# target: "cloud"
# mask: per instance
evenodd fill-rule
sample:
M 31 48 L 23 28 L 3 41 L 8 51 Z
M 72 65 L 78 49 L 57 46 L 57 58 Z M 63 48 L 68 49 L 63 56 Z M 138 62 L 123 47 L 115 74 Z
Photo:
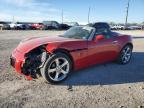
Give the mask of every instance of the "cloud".
M 10 21 L 12 18 L 12 16 L 8 14 L 2 13 L 0 13 L 0 21 Z
M 61 16 L 59 15 L 61 15 L 61 11 L 55 7 L 51 4 L 47 2 L 41 2 L 37 0 L 6 0 L 2 2 L 4 5 L 4 3 L 9 5 L 9 8 L 2 9 L 0 15 L 0 20 L 8 20 L 12 21 L 12 17 L 15 16 L 15 20 L 18 21 L 35 21 L 52 20 L 57 20 L 59 21 Z M 3 4 L 0 4 L 0 6 L 1 5 Z
M 33 12 L 30 12 L 24 15 L 15 15 L 4 13 L 0 13 L 0 21 L 13 21 L 13 17 L 14 17 L 14 21 L 17 22 L 40 22 L 50 20 L 55 20 L 59 22 L 61 22 L 61 16 L 52 14 L 43 15 L 42 17 L 42 14 L 37 12 L 31 11 Z
M 32 0 L 6 0 L 3 2 L 5 2 L 12 5 L 21 6 L 25 5 L 26 3 L 30 3 L 34 1 Z

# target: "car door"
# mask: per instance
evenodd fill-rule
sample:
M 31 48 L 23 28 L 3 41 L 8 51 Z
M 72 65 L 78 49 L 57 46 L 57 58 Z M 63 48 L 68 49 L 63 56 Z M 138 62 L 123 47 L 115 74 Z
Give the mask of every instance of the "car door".
M 116 59 L 118 53 L 118 49 L 119 47 L 117 42 L 111 34 L 109 30 L 103 29 L 99 30 L 97 30 L 95 34 L 93 39 L 90 41 L 88 41 L 88 63 L 91 64 L 97 64 L 106 62 L 111 61 L 115 59 Z M 103 40 L 95 41 L 93 40 L 99 35 L 103 35 L 104 37 L 104 39 Z

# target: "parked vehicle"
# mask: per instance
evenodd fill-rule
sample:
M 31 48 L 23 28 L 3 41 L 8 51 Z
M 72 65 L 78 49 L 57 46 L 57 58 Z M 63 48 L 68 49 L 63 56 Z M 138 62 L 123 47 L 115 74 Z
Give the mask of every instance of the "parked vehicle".
M 144 30 L 144 25 L 142 25 L 142 30 Z
M 111 28 L 113 30 L 124 30 L 125 28 L 125 26 L 123 25 L 112 25 Z
M 10 28 L 9 24 L 6 22 L 1 21 L 0 24 L 0 28 L 4 30 L 9 30 Z
M 11 29 L 15 29 L 20 27 L 22 25 L 20 24 L 15 23 L 11 23 L 9 24 Z
M 23 24 L 19 22 L 15 22 L 14 24 L 13 22 L 9 24 L 11 29 L 18 30 L 24 30 L 25 29 Z
M 43 23 L 35 23 L 31 25 L 31 29 L 38 30 L 43 30 L 45 27 Z
M 21 29 L 24 30 L 28 30 L 32 29 L 32 23 L 28 22 L 19 22 L 20 25 L 21 23 Z
M 46 30 L 50 30 L 54 29 L 57 30 L 61 28 L 60 24 L 56 21 L 43 21 L 45 31 Z
M 66 24 L 70 27 L 78 26 L 80 25 L 76 22 L 64 22 L 64 24 Z
M 67 30 L 71 27 L 69 25 L 65 24 L 60 24 L 60 28 L 58 29 L 63 30 Z
M 132 30 L 141 30 L 142 28 L 142 26 L 128 26 L 127 29 Z
M 125 35 L 114 32 L 111 31 L 109 25 L 105 23 L 95 23 L 90 26 L 79 26 L 73 27 L 68 30 L 62 35 L 58 36 L 33 38 L 26 39 L 21 42 L 20 43 L 12 53 L 11 58 L 11 64 L 15 69 L 15 70 L 21 74 L 25 75 L 29 80 L 33 78 L 37 78 L 37 75 L 41 74 L 44 79 L 49 82 L 54 83 L 58 83 L 64 80 L 69 76 L 70 72 L 84 68 L 95 64 L 99 64 L 112 61 L 116 61 L 121 64 L 125 64 L 129 63 L 132 55 L 132 51 L 133 47 L 132 39 L 130 35 Z M 91 74 L 93 73 L 88 73 Z
M 9 25 L 11 29 L 15 29 L 16 23 L 10 23 Z

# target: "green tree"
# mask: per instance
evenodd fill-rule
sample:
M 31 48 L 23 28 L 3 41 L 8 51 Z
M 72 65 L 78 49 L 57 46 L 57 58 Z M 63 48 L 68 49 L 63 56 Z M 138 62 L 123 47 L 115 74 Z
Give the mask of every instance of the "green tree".
M 117 23 L 113 22 L 109 22 L 110 25 L 115 25 Z

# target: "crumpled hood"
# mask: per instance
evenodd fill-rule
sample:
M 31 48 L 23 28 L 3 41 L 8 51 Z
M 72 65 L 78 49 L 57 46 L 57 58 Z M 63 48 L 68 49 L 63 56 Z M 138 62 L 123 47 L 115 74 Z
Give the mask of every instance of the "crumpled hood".
M 21 52 L 24 53 L 26 53 L 35 48 L 39 46 L 44 45 L 49 43 L 58 42 L 72 41 L 76 41 L 78 39 L 72 39 L 56 36 L 50 36 L 48 37 L 35 37 L 26 39 L 20 42 L 20 43 L 16 49 Z

